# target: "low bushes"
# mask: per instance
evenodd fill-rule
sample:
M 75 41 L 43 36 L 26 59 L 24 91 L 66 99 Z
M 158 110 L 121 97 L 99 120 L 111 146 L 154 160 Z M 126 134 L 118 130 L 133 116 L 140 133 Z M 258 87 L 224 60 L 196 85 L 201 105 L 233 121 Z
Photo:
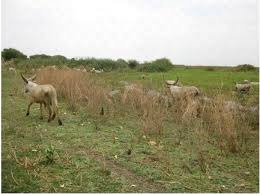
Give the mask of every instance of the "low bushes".
M 174 67 L 172 63 L 168 59 L 164 58 L 162 59 L 158 59 L 154 61 L 150 62 L 148 62 L 141 64 L 139 68 L 138 69 L 139 71 L 148 72 L 166 72 L 170 70 Z
M 233 71 L 254 71 L 258 69 L 252 65 L 248 64 L 242 64 L 244 65 L 239 65 L 235 67 L 233 67 Z

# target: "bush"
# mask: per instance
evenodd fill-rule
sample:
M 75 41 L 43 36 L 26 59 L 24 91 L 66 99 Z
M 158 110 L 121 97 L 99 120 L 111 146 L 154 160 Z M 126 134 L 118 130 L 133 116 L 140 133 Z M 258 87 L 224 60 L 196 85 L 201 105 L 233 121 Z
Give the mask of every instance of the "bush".
M 257 69 L 257 68 L 252 65 L 248 64 L 242 64 L 244 65 L 239 65 L 233 68 L 234 71 L 253 71 Z
M 3 57 L 4 61 L 6 61 L 14 59 L 25 59 L 28 57 L 21 52 L 15 49 L 11 48 L 7 49 L 4 49 L 1 54 L 2 54 L 2 59 Z
M 139 71 L 152 72 L 165 72 L 171 70 L 173 68 L 173 64 L 171 63 L 169 59 L 163 58 L 162 59 L 158 59 L 154 61 L 150 62 L 147 62 L 141 65 L 139 69 Z
M 72 58 L 72 59 L 68 61 L 70 67 L 76 67 L 81 66 L 93 68 L 93 67 L 96 69 L 103 69 L 106 71 L 110 71 L 118 69 L 127 68 L 127 64 L 124 60 L 120 59 L 116 60 L 108 59 L 87 58 L 82 58 L 78 59 Z
M 136 68 L 139 64 L 139 62 L 135 60 L 128 60 L 128 66 L 131 70 L 132 69 Z
M 38 68 L 42 66 L 56 65 L 57 66 L 69 65 L 69 62 L 66 60 L 62 60 L 58 58 L 50 57 L 52 58 L 37 58 L 22 60 L 17 62 L 17 66 L 21 67 L 22 68 Z
M 215 68 L 211 67 L 206 67 L 205 70 L 208 71 L 215 71 Z

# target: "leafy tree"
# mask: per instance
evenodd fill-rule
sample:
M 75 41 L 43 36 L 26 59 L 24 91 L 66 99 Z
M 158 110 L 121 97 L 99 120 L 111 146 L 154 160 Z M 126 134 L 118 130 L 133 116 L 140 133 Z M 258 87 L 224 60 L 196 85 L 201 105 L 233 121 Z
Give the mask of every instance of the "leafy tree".
M 241 64 L 243 65 L 239 65 L 233 68 L 234 71 L 253 71 L 258 69 L 252 65 L 248 64 Z
M 173 65 L 169 59 L 165 58 L 160 58 L 162 59 L 157 59 L 154 61 L 150 62 L 146 62 L 139 66 L 141 67 L 137 68 L 140 70 L 138 71 L 153 72 L 165 72 L 171 70 L 173 67 Z
M 128 60 L 128 67 L 132 69 L 136 68 L 139 64 L 139 62 L 135 60 Z
M 128 66 L 127 60 L 126 62 L 124 59 L 117 59 L 117 61 L 116 61 L 118 65 L 119 68 L 127 68 Z
M 13 59 L 25 59 L 28 57 L 21 52 L 17 50 L 12 48 L 7 48 L 9 49 L 4 49 L 1 53 L 4 60 L 7 61 Z
M 165 58 L 159 58 L 161 59 L 157 59 L 151 63 L 156 64 L 164 66 L 173 65 L 169 59 Z

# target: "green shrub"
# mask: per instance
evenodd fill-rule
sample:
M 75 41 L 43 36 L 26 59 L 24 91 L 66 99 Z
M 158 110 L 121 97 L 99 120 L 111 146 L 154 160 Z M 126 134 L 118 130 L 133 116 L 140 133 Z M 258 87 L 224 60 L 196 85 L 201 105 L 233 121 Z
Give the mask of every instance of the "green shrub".
M 122 59 L 115 60 L 109 59 L 105 59 L 89 58 L 79 59 L 71 58 L 73 59 L 69 60 L 69 66 L 72 67 L 76 67 L 81 66 L 93 68 L 93 67 L 96 69 L 102 69 L 106 71 L 110 71 L 125 68 L 127 68 L 127 62 L 126 62 Z
M 163 58 L 162 59 L 158 59 L 154 61 L 150 62 L 146 62 L 141 65 L 138 70 L 140 71 L 149 72 L 165 72 L 170 70 L 174 67 L 172 63 L 171 63 L 169 59 Z
M 1 52 L 2 56 L 2 57 L 4 60 L 5 61 L 11 60 L 14 59 L 25 59 L 28 57 L 21 52 L 15 49 L 11 48 L 7 49 L 5 49 Z
M 242 64 L 244 65 L 239 65 L 233 68 L 234 71 L 253 71 L 257 69 L 257 68 L 252 65 L 248 64 Z
M 54 155 L 55 149 L 53 145 L 49 145 L 45 150 L 46 162 L 48 164 L 50 164 L 54 162 Z
M 132 69 L 136 68 L 139 64 L 139 62 L 135 60 L 128 60 L 128 66 L 131 70 Z
M 208 71 L 215 71 L 215 68 L 213 67 L 206 67 L 205 70 Z

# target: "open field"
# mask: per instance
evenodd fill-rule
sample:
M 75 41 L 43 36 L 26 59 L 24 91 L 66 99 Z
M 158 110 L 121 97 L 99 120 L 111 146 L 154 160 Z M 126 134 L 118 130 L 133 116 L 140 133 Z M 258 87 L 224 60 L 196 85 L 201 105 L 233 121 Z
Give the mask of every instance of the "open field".
M 185 85 L 193 85 L 198 86 L 201 90 L 209 95 L 216 93 L 220 88 L 225 91 L 229 94 L 234 90 L 234 82 L 242 82 L 246 79 L 252 81 L 258 81 L 259 79 L 257 71 L 239 72 L 229 71 L 228 68 L 223 68 L 225 69 L 220 68 L 214 71 L 208 71 L 206 67 L 204 68 L 196 68 L 178 67 L 168 72 L 162 73 L 151 73 L 131 71 L 127 71 L 122 73 L 114 72 L 109 72 L 103 75 L 104 78 L 109 81 L 112 85 L 116 85 L 120 80 L 140 82 L 149 84 L 153 87 L 162 88 L 163 84 L 163 75 L 166 80 L 176 80 L 176 77 L 179 76 L 181 82 Z M 145 80 L 142 79 L 141 75 L 147 75 Z M 257 89 L 256 95 L 258 91 Z
M 213 127 L 212 125 L 200 124 L 204 120 L 195 118 L 184 119 L 178 116 L 183 112 L 176 112 L 174 105 L 170 108 L 161 108 L 159 103 L 149 106 L 150 102 L 141 102 L 141 106 L 131 109 L 139 103 L 129 100 L 132 104 L 123 103 L 117 99 L 110 103 L 103 102 L 101 91 L 115 89 L 123 90 L 123 86 L 118 82 L 125 81 L 132 83 L 136 83 L 146 88 L 164 92 L 162 73 L 145 73 L 133 71 L 116 71 L 108 72 L 98 75 L 88 75 L 79 80 L 72 76 L 71 80 L 78 80 L 70 87 L 85 85 L 89 87 L 90 92 L 86 91 L 89 96 L 87 105 L 79 104 L 77 96 L 67 96 L 67 90 L 58 90 L 60 112 L 64 125 L 58 127 L 57 120 L 47 123 L 47 112 L 45 112 L 44 120 L 40 120 L 39 105 L 33 104 L 29 117 L 25 116 L 28 103 L 23 93 L 23 83 L 18 71 L 16 76 L 12 74 L 3 68 L 2 77 L 2 192 L 9 192 L 259 192 L 259 136 L 258 109 L 249 116 L 252 120 L 248 120 L 246 116 L 240 118 L 240 112 L 236 113 L 237 119 L 232 113 L 219 117 L 211 116 L 209 122 L 223 125 L 228 132 L 208 132 L 203 126 Z M 218 95 L 224 99 L 231 99 L 244 105 L 258 107 L 259 103 L 259 91 L 258 86 L 254 86 L 248 95 L 241 95 L 234 94 L 234 81 L 242 82 L 244 79 L 259 82 L 259 71 L 241 72 L 234 72 L 223 69 L 211 71 L 200 68 L 190 68 L 180 67 L 163 74 L 165 79 L 175 79 L 178 75 L 183 84 L 197 86 L 204 95 L 213 97 Z M 46 78 L 46 75 L 63 75 L 47 72 L 39 72 L 39 82 L 51 82 L 59 85 L 58 80 Z M 46 148 L 52 151 L 54 161 L 48 163 Z M 144 115 L 146 111 L 159 116 L 145 119 Z M 101 105 L 105 110 L 104 116 L 99 114 Z M 97 91 L 101 92 L 99 95 L 92 93 L 91 86 Z M 149 131 L 152 125 L 158 125 L 154 132 Z M 26 75 L 33 75 L 29 70 Z M 235 143 L 229 146 L 228 141 Z M 234 123 L 229 123 L 229 118 Z M 141 78 L 144 73 L 145 79 Z M 92 85 L 86 82 L 91 81 Z M 216 116 L 220 115 L 216 111 Z M 241 123 L 237 123 L 240 119 Z

